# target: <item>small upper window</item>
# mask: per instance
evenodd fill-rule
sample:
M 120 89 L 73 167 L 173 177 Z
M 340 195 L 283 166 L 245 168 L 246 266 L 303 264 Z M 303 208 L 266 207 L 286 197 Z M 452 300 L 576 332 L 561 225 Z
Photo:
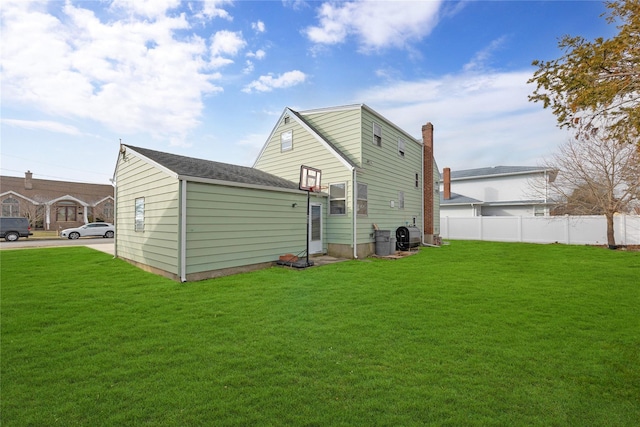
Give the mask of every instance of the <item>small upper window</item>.
M 418 188 L 419 188 L 419 173 L 416 173 L 415 176 L 415 187 Z
M 145 213 L 145 198 L 135 198 L 135 214 L 134 231 L 144 231 Z
M 402 139 L 398 139 L 398 154 L 402 157 L 406 156 L 405 155 L 405 141 Z
M 281 135 L 281 152 L 292 150 L 292 130 L 288 130 L 290 131 L 283 132 Z
M 290 122 L 290 117 L 288 116 L 284 118 L 284 124 L 289 124 Z
M 400 209 L 404 209 L 405 205 L 404 194 L 404 192 L 400 191 L 398 193 L 398 208 Z
M 377 146 L 381 147 L 382 143 L 382 130 L 381 126 L 375 123 L 373 123 L 373 144 Z

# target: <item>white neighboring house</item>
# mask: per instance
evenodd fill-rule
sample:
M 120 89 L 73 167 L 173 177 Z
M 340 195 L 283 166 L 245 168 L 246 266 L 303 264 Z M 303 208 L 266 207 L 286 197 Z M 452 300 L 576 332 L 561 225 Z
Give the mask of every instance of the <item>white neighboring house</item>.
M 497 166 L 483 168 L 453 171 L 448 168 L 444 168 L 440 185 L 440 209 L 441 217 L 509 216 L 548 216 L 552 205 L 549 199 L 548 184 L 554 181 L 557 174 L 555 170 L 541 167 L 525 166 Z

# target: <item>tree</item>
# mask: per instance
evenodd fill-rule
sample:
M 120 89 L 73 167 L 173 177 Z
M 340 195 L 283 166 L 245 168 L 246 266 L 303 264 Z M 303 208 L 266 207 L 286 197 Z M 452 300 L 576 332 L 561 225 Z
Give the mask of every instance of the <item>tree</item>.
M 557 204 L 552 210 L 551 215 L 604 215 L 605 213 L 598 200 L 605 197 L 606 190 L 603 186 L 599 186 L 594 189 L 590 188 L 587 184 L 585 184 L 573 189 L 571 193 L 564 197 L 562 203 Z
M 608 10 L 607 23 L 617 23 L 618 34 L 610 39 L 599 38 L 592 42 L 587 41 L 583 37 L 566 35 L 559 40 L 558 46 L 565 54 L 558 59 L 548 61 L 534 60 L 532 65 L 539 67 L 528 83 L 534 83 L 538 86 L 529 97 L 530 101 L 543 103 L 544 108 L 551 107 L 559 126 L 574 129 L 578 138 L 587 135 L 598 121 L 606 121 L 610 127 L 608 136 L 618 140 L 639 144 L 640 122 L 640 0 L 619 0 L 605 3 Z
M 570 140 L 559 148 L 558 152 L 545 162 L 547 168 L 559 170 L 556 180 L 548 184 L 558 205 L 556 212 L 592 214 L 605 214 L 607 225 L 607 242 L 610 247 L 615 247 L 616 243 L 614 233 L 613 219 L 615 213 L 626 213 L 632 211 L 634 201 L 640 200 L 640 146 L 619 141 L 608 132 L 609 127 L 605 126 L 601 128 L 593 127 L 589 133 Z

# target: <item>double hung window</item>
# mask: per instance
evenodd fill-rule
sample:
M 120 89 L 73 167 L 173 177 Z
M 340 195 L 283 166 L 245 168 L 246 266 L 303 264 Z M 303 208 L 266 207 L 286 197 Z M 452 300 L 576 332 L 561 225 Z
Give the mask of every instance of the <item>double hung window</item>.
M 402 139 L 398 139 L 398 153 L 400 156 L 401 157 L 405 158 L 405 141 Z
M 357 190 L 357 215 L 368 215 L 368 188 L 367 184 L 358 183 Z
M 292 150 L 293 146 L 292 141 L 292 130 L 289 130 L 282 133 L 281 134 L 281 152 L 289 151 Z
M 140 231 L 144 231 L 145 213 L 145 201 L 144 197 L 140 198 L 135 198 L 135 220 L 134 229 L 136 232 Z
M 382 143 L 382 127 L 376 123 L 373 123 L 373 144 L 377 146 L 381 147 Z
M 336 184 L 331 184 L 329 187 L 330 198 L 329 202 L 330 206 L 330 215 L 342 215 L 346 214 L 346 183 L 338 183 Z

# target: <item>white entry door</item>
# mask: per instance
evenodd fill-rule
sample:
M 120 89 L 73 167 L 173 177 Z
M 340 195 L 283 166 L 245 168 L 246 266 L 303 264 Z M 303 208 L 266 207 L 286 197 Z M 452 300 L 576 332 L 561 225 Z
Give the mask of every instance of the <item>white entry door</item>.
M 309 237 L 309 254 L 317 254 L 323 252 L 322 231 L 322 204 L 318 203 L 311 203 L 310 206 Z

